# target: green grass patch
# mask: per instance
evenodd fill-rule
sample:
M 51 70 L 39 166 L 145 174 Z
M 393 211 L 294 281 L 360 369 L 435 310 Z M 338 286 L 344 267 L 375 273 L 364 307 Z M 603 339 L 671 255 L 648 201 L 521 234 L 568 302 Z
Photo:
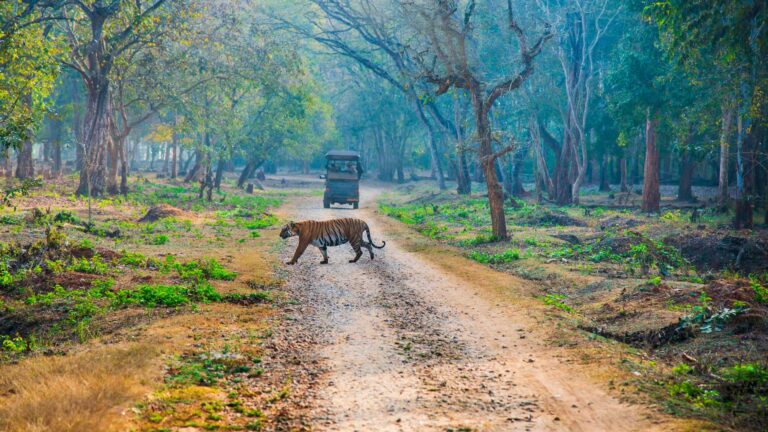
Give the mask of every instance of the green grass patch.
M 468 254 L 469 258 L 480 263 L 487 264 L 503 264 L 512 262 L 520 259 L 521 256 L 520 249 L 512 248 L 496 254 L 490 254 L 478 251 L 473 251 Z

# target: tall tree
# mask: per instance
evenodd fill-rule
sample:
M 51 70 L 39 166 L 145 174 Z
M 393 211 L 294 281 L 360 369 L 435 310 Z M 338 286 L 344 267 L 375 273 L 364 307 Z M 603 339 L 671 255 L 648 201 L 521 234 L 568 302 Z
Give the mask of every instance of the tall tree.
M 414 26 L 427 42 L 415 48 L 426 81 L 436 86 L 435 95 L 439 96 L 454 88 L 462 89 L 468 93 L 472 104 L 478 145 L 478 154 L 487 188 L 493 233 L 498 238 L 507 238 L 506 221 L 504 211 L 504 194 L 497 175 L 496 160 L 501 156 L 515 150 L 515 145 L 511 144 L 495 152 L 490 114 L 496 101 L 502 96 L 519 88 L 534 71 L 534 59 L 539 55 L 545 42 L 552 37 L 548 26 L 533 44 L 529 45 L 528 38 L 514 14 L 511 0 L 507 0 L 506 9 L 506 29 L 517 41 L 519 68 L 513 72 L 503 69 L 508 75 L 492 81 L 483 76 L 479 71 L 496 65 L 483 64 L 483 56 L 473 50 L 472 38 L 477 29 L 472 20 L 476 12 L 476 5 L 474 1 L 467 2 L 463 15 L 459 13 L 456 4 L 438 1 L 423 6 L 407 5 L 405 9 L 414 17 Z

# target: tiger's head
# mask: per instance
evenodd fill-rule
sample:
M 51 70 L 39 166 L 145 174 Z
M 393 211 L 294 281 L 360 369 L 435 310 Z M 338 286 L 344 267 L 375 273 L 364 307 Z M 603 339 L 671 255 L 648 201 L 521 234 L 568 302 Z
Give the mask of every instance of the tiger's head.
M 287 224 L 283 226 L 280 233 L 280 237 L 283 239 L 298 235 L 299 234 L 297 225 L 292 221 Z

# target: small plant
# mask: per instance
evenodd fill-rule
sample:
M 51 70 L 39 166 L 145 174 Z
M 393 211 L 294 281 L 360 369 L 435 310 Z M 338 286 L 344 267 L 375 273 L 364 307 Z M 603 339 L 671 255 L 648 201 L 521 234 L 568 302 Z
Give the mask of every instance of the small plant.
M 660 217 L 662 220 L 670 222 L 685 222 L 686 218 L 680 210 L 671 210 L 663 213 Z
M 16 353 L 20 353 L 26 351 L 33 350 L 36 346 L 35 339 L 31 337 L 26 340 L 22 337 L 17 334 L 15 337 L 4 336 L 0 336 L 2 340 L 2 349 L 7 352 Z
M 151 238 L 149 243 L 152 245 L 163 245 L 169 242 L 169 238 L 167 235 L 163 234 L 159 234 Z
M 568 297 L 562 294 L 548 294 L 540 298 L 546 305 L 553 306 L 559 309 L 568 313 L 574 312 L 573 308 L 562 301 Z
M 768 304 L 768 288 L 765 287 L 756 276 L 750 276 L 749 281 L 750 279 L 750 286 L 754 292 L 755 296 L 755 302 L 763 304 Z

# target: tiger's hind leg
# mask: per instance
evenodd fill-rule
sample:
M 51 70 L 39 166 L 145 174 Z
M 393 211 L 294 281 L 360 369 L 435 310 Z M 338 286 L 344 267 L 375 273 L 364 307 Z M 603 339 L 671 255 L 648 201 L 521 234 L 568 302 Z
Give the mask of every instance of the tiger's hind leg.
M 374 258 L 373 248 L 371 244 L 368 242 L 363 241 L 361 245 L 369 251 L 370 259 L 373 260 Z
M 325 247 L 319 247 L 320 250 L 323 256 L 323 260 L 319 263 L 322 264 L 328 264 L 328 258 L 327 251 L 327 247 L 323 246 Z
M 361 239 L 350 239 L 350 244 L 354 250 L 356 254 L 354 258 L 348 261 L 351 263 L 354 263 L 358 261 L 362 255 L 361 244 Z

